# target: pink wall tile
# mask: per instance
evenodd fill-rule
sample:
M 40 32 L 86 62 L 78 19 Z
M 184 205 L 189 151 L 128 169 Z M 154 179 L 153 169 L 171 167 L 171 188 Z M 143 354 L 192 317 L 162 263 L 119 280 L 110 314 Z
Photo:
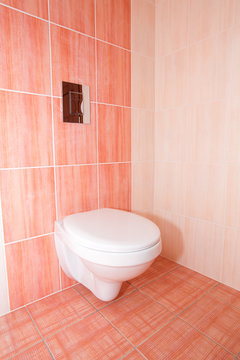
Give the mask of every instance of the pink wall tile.
M 8 5 L 15 8 L 31 14 L 45 19 L 48 19 L 48 0 L 33 0 L 35 1 L 29 0 L 20 0 L 22 1 L 16 0 L 0 0 L 0 3 Z
M 131 176 L 131 164 L 112 164 L 110 165 L 99 165 L 99 196 L 100 208 L 107 207 L 111 208 L 115 208 L 125 210 L 130 210 L 131 207 L 130 202 Z
M 110 45 L 97 41 L 97 71 L 98 101 L 106 103 L 113 104 L 129 106 L 131 105 L 131 57 L 130 52 L 126 51 Z
M 96 34 L 97 38 L 101 39 L 128 49 L 130 49 L 131 45 L 131 0 L 98 0 L 96 3 Z
M 228 145 L 227 154 L 229 163 L 235 163 L 240 164 L 240 143 L 239 138 L 240 128 L 240 124 L 239 120 L 240 116 L 240 99 L 238 98 L 232 98 L 228 109 L 227 116 L 228 123 L 227 134 L 227 147 Z
M 67 275 L 63 272 L 62 268 L 60 271 L 61 283 L 61 288 L 64 289 L 69 287 L 75 284 L 77 284 L 77 281 L 74 280 L 66 276 Z
M 232 94 L 239 97 L 240 95 L 240 77 L 239 73 L 240 55 L 240 29 L 239 24 L 240 26 L 240 19 L 239 22 L 238 27 L 233 29 L 232 32 L 232 54 L 233 54 L 231 67 L 232 71 Z M 238 20 L 240 17 L 240 5 L 239 8 L 239 13 L 235 15 L 238 16 Z
M 159 74 L 156 80 L 159 87 L 159 96 L 156 100 L 161 108 L 182 106 L 186 105 L 188 93 L 187 82 L 187 57 L 188 53 L 187 50 L 182 50 L 175 53 L 165 57 L 161 59 L 160 66 Z
M 163 1 L 159 1 L 157 5 L 158 7 L 158 16 L 156 23 L 156 31 L 158 32 L 157 43 L 159 54 L 164 55 L 171 53 L 186 47 L 188 38 L 188 12 L 189 0 L 167 0 Z
M 228 226 L 232 226 L 240 228 L 240 199 L 239 195 L 240 191 L 240 166 L 230 166 L 228 169 L 227 195 L 226 214 L 226 225 Z
M 149 1 L 143 0 L 132 0 L 132 8 L 131 31 L 131 46 L 132 50 L 145 55 L 149 56 L 154 57 L 155 51 L 155 8 L 154 4 L 150 3 Z
M 184 165 L 179 163 L 155 162 L 155 183 L 156 187 L 154 193 L 155 207 L 162 210 L 171 211 L 175 213 L 185 213 L 185 201 L 186 179 L 186 169 Z
M 227 102 L 214 102 L 207 104 L 203 104 L 190 108 L 189 115 L 189 123 L 191 127 L 192 159 L 194 162 L 213 163 L 221 163 L 227 160 L 227 148 L 226 139 L 227 128 L 229 125 L 229 120 L 227 117 Z
M 114 106 L 102 105 L 98 105 L 98 141 L 99 161 L 100 163 L 107 162 L 114 162 L 131 161 L 131 110 L 127 108 L 118 107 Z
M 70 28 L 89 35 L 94 36 L 95 30 L 95 21 L 94 4 L 94 0 L 87 0 L 89 1 L 81 0 L 61 0 L 60 2 L 57 0 L 50 0 L 50 20 L 53 22 Z
M 222 274 L 222 282 L 230 285 L 236 289 L 240 291 L 240 285 L 239 268 L 240 246 L 240 228 L 226 228 L 225 236 L 224 249 L 223 263 Z
M 40 237 L 12 244 L 6 245 L 6 254 L 8 278 L 10 302 L 11 309 L 14 309 L 32 301 L 36 300 L 53 292 L 59 290 L 59 271 L 58 260 L 55 248 L 53 236 L 51 234 L 50 236 Z
M 131 94 L 131 103 L 132 107 L 137 108 L 144 108 L 150 110 L 154 110 L 154 59 L 149 57 L 143 56 L 137 53 L 133 52 L 131 55 L 131 87 L 132 85 Z
M 186 218 L 184 234 L 184 242 L 183 240 L 184 253 L 182 257 L 182 262 L 186 266 L 194 270 L 221 282 L 222 277 L 222 266 L 224 247 L 224 227 L 216 225 L 212 223 L 199 220 Z
M 55 151 L 56 165 L 66 165 L 88 163 L 97 163 L 97 147 L 96 124 L 96 105 L 91 103 L 90 112 L 90 124 L 63 123 L 63 114 L 61 110 L 61 99 L 54 99 L 53 102 L 54 124 L 54 133 Z
M 155 123 L 155 160 L 168 161 L 182 161 L 191 160 L 192 156 L 191 141 L 191 136 L 189 122 L 189 110 L 186 108 L 174 108 L 174 109 L 162 111 L 156 114 Z
M 35 168 L 33 169 L 25 169 L 1 171 L 0 182 L 3 218 L 3 223 L 5 242 L 9 243 L 10 242 L 49 233 L 53 231 L 53 223 L 55 219 L 55 206 L 54 183 L 54 173 L 52 168 Z
M 224 32 L 215 37 L 208 38 L 190 47 L 189 52 L 189 99 L 190 103 L 202 103 L 208 101 L 220 100 L 226 96 L 229 90 L 231 62 L 231 32 Z
M 190 42 L 195 42 L 220 32 L 232 26 L 234 19 L 234 0 L 190 0 Z
M 67 167 L 60 167 L 56 168 L 57 195 L 58 217 L 59 218 L 78 212 L 91 210 L 96 209 L 98 205 L 97 196 L 97 166 L 69 166 Z
M 51 105 L 51 100 L 47 97 L 30 95 L 0 91 L 0 118 L 4 119 L 0 125 L 0 167 L 40 166 L 53 164 L 52 145 L 52 128 Z
M 186 215 L 215 222 L 219 224 L 223 224 L 224 220 L 225 198 L 226 170 L 224 166 L 198 164 L 193 163 L 192 165 L 188 165 L 186 176 L 187 180 L 186 199 Z
M 91 100 L 95 100 L 95 84 L 96 86 L 95 77 L 95 40 L 93 39 L 77 33 L 54 25 L 52 25 L 51 28 L 52 63 L 53 83 L 53 95 L 60 96 L 62 95 L 62 81 L 67 81 L 79 84 L 85 84 L 90 86 L 90 96 Z
M 0 72 L 0 88 L 13 89 L 46 94 L 50 94 L 50 66 L 49 43 L 49 32 L 47 23 L 32 17 L 0 5 L 1 30 L 0 35 L 1 50 L 0 55 L 0 67 L 5 70 Z

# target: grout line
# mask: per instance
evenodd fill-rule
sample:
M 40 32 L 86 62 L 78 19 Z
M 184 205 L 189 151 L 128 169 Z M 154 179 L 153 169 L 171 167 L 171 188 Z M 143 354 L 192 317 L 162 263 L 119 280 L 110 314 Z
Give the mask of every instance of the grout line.
M 24 13 L 22 14 L 28 15 L 39 20 L 43 21 L 47 23 L 48 21 L 49 20 L 40 17 L 36 15 L 32 14 L 20 9 L 12 7 L 12 6 L 6 4 L 0 3 L 0 7 L 1 6 L 8 8 L 17 12 Z
M 233 353 L 227 349 L 223 346 L 219 344 L 219 343 L 209 336 L 191 324 L 182 318 L 180 318 L 177 314 L 177 317 L 183 321 L 194 329 L 205 337 L 212 341 L 214 343 L 219 346 L 230 354 L 234 356 L 235 356 L 237 355 Z
M 52 233 L 49 233 L 38 235 L 31 237 L 18 240 L 6 243 L 5 242 L 5 246 L 8 246 L 13 244 L 20 243 L 23 241 L 26 241 L 34 239 L 43 237 L 51 235 L 55 234 L 53 233 L 55 232 L 50 232 Z
M 27 347 L 22 350 L 21 350 L 13 355 L 11 355 L 11 356 L 6 359 L 8 360 L 14 359 L 13 360 L 17 357 L 17 356 L 22 354 L 26 351 L 43 342 L 44 341 L 40 340 L 31 345 Z
M 45 345 L 49 353 L 53 360 L 55 360 L 55 358 L 49 348 L 42 335 L 39 329 L 38 328 L 38 327 L 29 310 L 25 305 L 25 308 L 33 323 L 35 327 L 43 341 L 43 342 Z
M 46 94 L 36 93 L 32 92 L 24 91 L 17 90 L 4 88 L 0 88 L 0 91 L 9 92 L 17 93 L 21 94 L 32 95 L 36 96 L 49 97 L 50 99 L 51 95 L 50 94 Z

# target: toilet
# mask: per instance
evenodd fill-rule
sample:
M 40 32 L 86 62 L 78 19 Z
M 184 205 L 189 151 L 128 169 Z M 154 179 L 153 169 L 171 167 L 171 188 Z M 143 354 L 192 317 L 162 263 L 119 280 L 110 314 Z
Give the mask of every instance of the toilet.
M 148 269 L 155 259 L 161 252 L 162 246 L 159 228 L 151 221 L 141 216 L 126 211 L 107 208 L 73 214 L 55 222 L 55 244 L 61 268 L 68 277 L 73 279 L 80 283 L 89 289 L 95 296 L 104 301 L 110 301 L 117 297 L 123 281 L 129 280 L 141 274 Z

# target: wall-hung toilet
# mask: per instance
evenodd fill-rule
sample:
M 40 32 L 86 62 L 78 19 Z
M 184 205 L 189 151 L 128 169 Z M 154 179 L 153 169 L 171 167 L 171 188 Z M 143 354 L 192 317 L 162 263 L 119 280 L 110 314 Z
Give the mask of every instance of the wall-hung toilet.
M 90 290 L 100 299 L 104 301 L 108 301 L 113 299 L 118 295 L 123 281 L 129 280 L 143 273 L 152 263 L 156 257 L 160 254 L 162 247 L 159 228 L 151 221 L 141 216 L 125 211 L 105 208 L 86 212 L 78 213 L 68 216 L 61 220 L 55 222 L 55 243 L 57 252 L 61 267 L 67 276 L 77 281 L 85 286 Z

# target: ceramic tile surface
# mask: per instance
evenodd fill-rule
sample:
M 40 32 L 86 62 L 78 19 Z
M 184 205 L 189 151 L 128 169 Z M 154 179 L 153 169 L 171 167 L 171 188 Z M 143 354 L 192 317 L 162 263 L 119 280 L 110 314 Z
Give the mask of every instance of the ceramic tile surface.
M 240 309 L 239 304 L 240 292 L 221 284 L 216 285 L 215 281 L 160 256 L 150 268 L 150 273 L 155 274 L 155 280 L 148 277 L 141 279 L 139 290 L 128 282 L 123 283 L 119 296 L 111 302 L 103 302 L 98 299 L 87 289 L 83 285 L 79 284 L 39 300 L 9 314 L 0 317 L 0 358 L 6 360 L 12 357 L 17 360 L 58 359 L 85 359 L 170 360 L 235 360 L 239 354 L 240 334 Z M 156 276 L 156 265 L 160 273 Z M 178 316 L 175 311 L 181 311 Z M 44 343 L 38 332 L 44 339 Z

